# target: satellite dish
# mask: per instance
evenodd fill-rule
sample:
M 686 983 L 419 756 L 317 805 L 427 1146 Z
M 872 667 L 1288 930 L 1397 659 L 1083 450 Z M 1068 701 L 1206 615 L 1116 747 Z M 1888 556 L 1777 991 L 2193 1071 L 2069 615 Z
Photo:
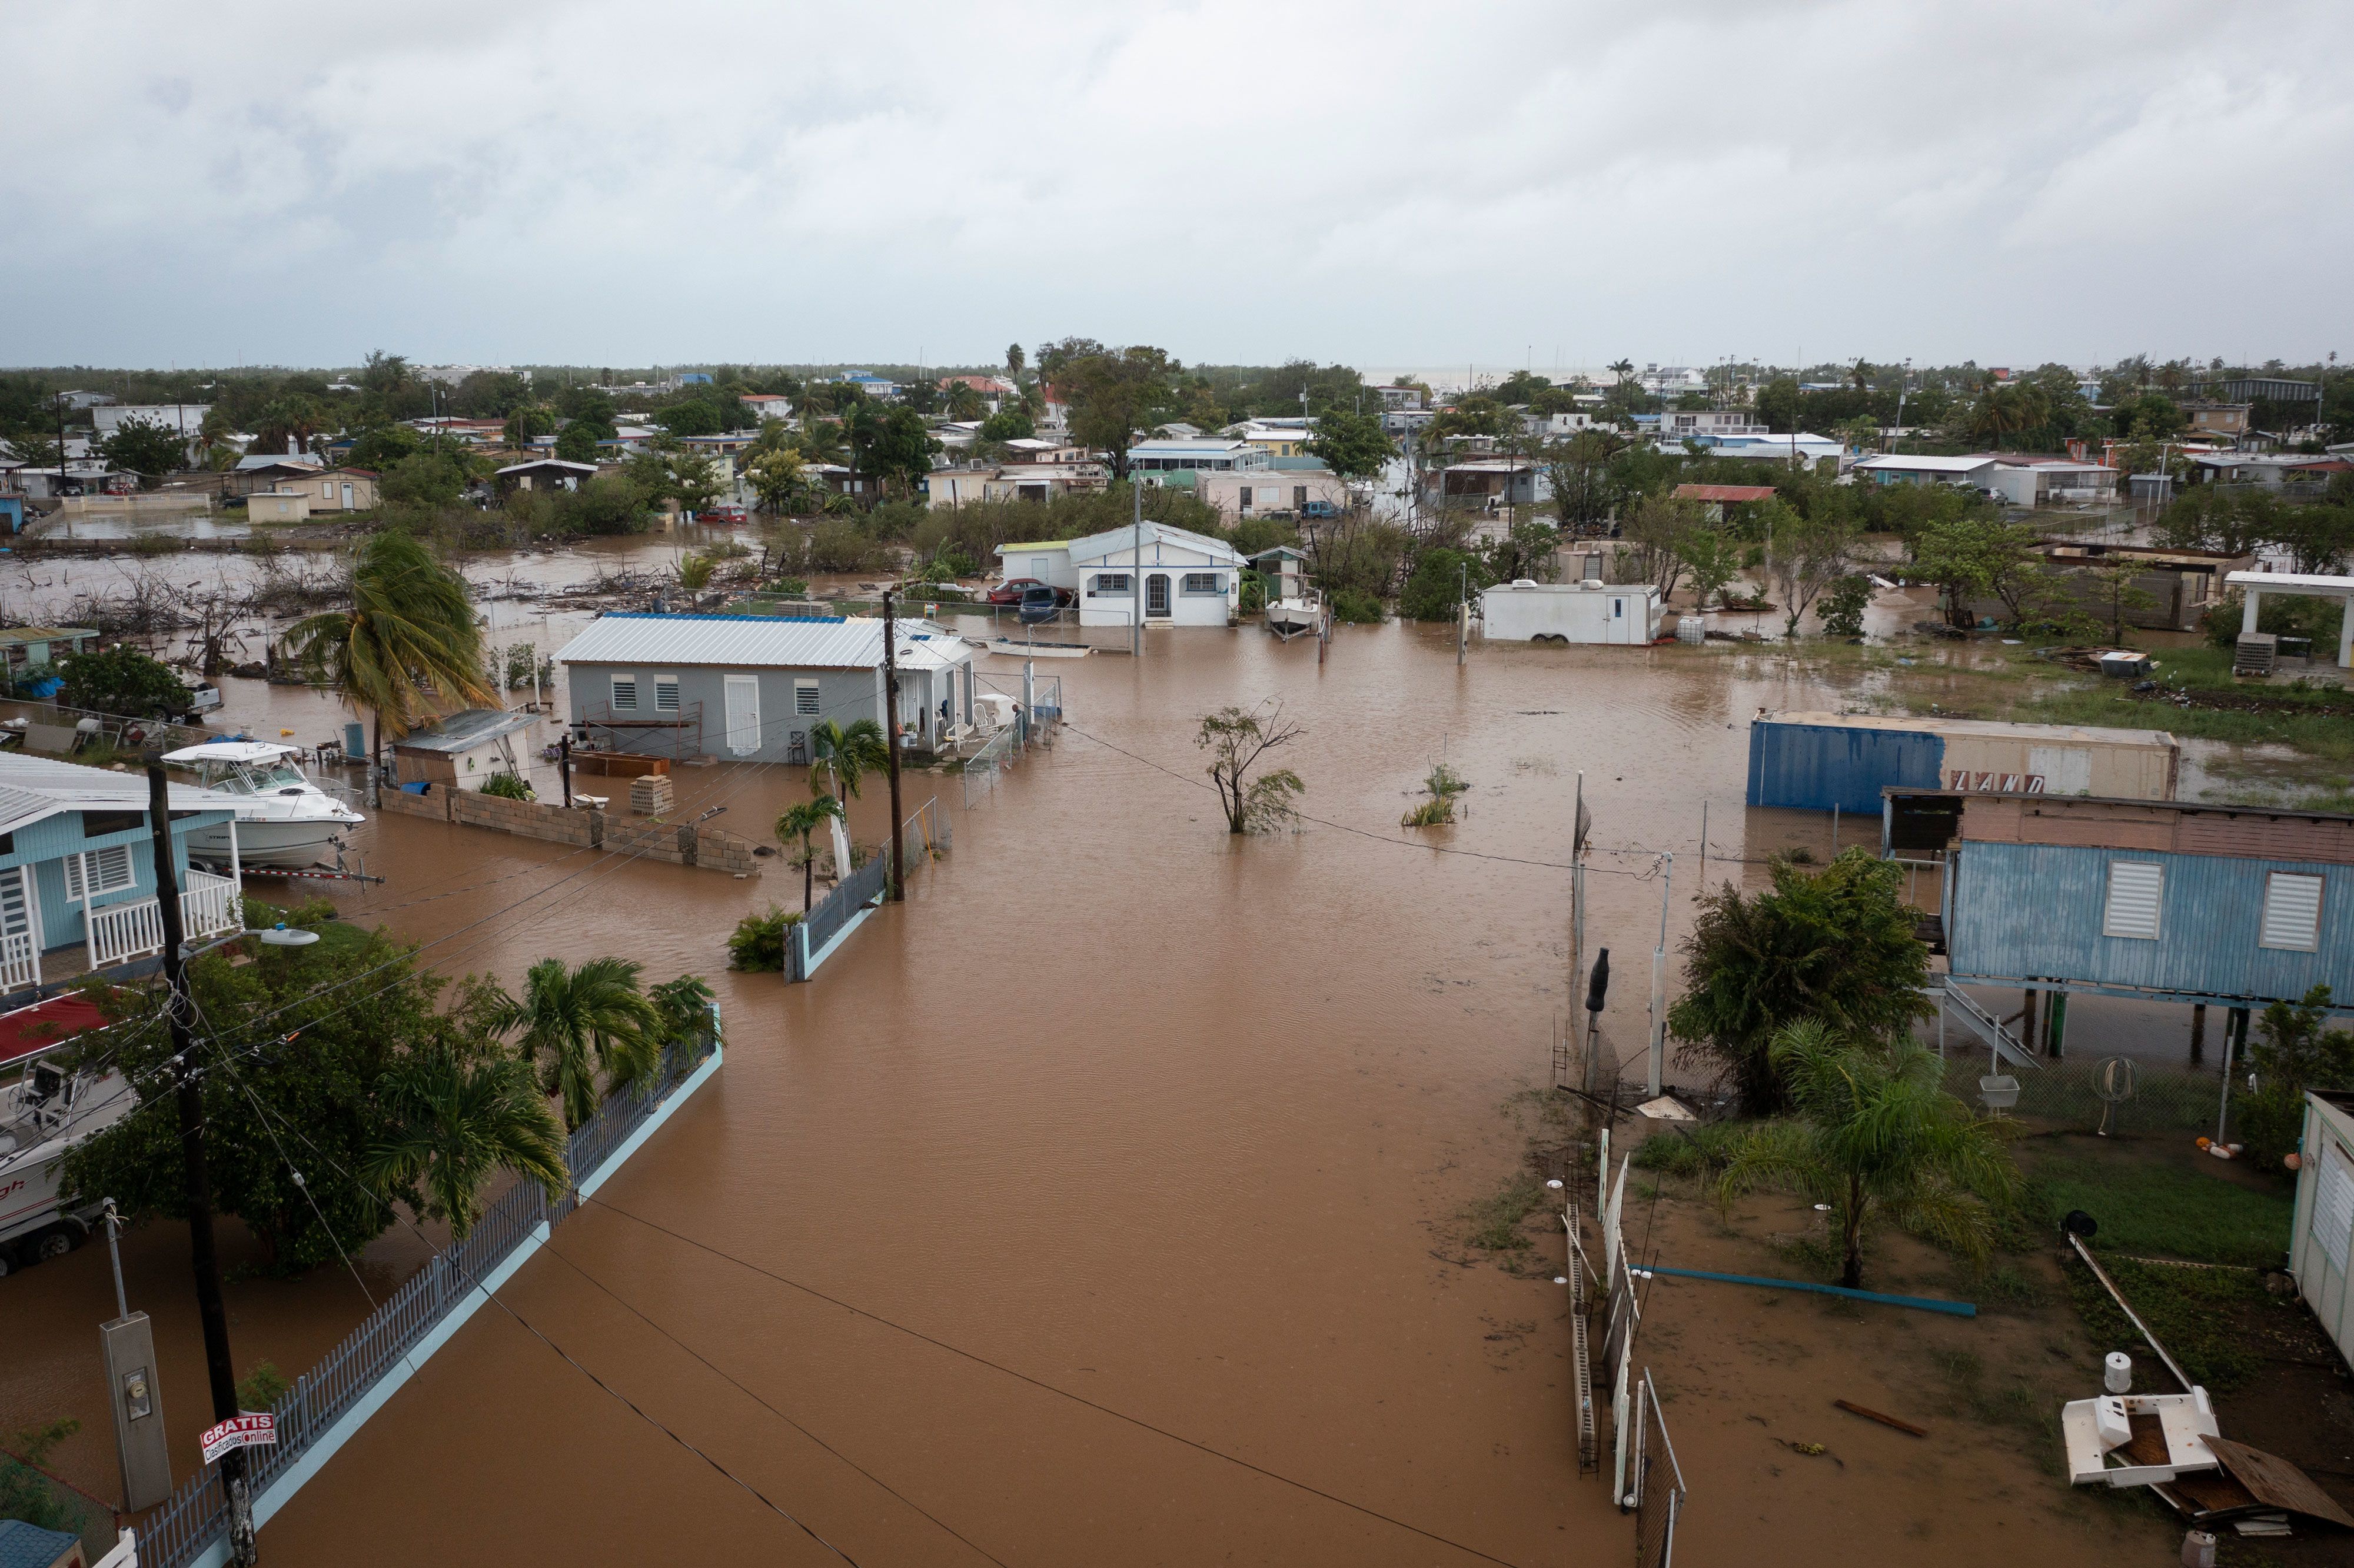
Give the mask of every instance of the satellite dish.
M 2133 1097 L 2137 1087 L 2137 1065 L 2132 1059 L 2118 1054 L 2104 1059 L 2095 1069 L 2093 1086 L 2105 1106 L 2096 1134 L 2108 1137 L 2116 1119 L 2117 1107 Z

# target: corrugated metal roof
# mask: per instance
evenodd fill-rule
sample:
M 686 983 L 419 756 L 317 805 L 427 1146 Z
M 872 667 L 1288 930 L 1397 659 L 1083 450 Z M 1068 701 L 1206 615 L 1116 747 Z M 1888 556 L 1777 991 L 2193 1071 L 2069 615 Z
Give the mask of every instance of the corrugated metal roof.
M 2128 745 L 2169 747 L 2176 744 L 2170 733 L 2154 730 L 1967 720 L 1928 715 L 1847 715 L 1824 712 L 1780 712 L 1763 715 L 1757 723 L 1797 725 L 2027 740 L 2048 744 L 2070 741 L 2081 744 Z
M 600 617 L 556 655 L 558 662 L 795 669 L 874 669 L 882 663 L 882 621 L 874 618 L 810 618 L 620 613 Z M 933 623 L 911 620 L 901 623 L 899 657 L 911 667 L 963 662 L 971 655 L 962 640 Z
M 395 741 L 394 749 L 458 754 L 501 736 L 525 729 L 538 722 L 540 715 L 503 710 L 472 709 L 448 715 L 431 725 L 419 728 Z
M 1179 528 L 1148 521 L 1141 525 L 1141 538 L 1148 546 L 1163 544 L 1209 556 L 1212 559 L 1243 565 L 1245 558 L 1225 543 Z M 1100 559 L 1118 565 L 1118 551 L 1136 548 L 1140 530 L 1132 524 L 1070 542 L 1067 546 L 1074 563 Z
M 63 810 L 145 810 L 149 800 L 149 783 L 143 771 L 115 772 L 50 758 L 0 753 L 0 831 L 6 831 Z M 171 807 L 183 810 L 233 811 L 244 798 L 179 783 L 167 785 Z

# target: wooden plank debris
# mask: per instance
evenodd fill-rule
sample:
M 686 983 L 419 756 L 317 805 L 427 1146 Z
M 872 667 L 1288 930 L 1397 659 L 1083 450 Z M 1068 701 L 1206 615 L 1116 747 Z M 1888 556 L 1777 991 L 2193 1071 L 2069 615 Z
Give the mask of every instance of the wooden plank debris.
M 1844 1399 L 1838 1399 L 1833 1402 L 1837 1408 L 1918 1437 L 1925 1438 L 1929 1436 L 1925 1429 L 1904 1420 L 1865 1407 Z

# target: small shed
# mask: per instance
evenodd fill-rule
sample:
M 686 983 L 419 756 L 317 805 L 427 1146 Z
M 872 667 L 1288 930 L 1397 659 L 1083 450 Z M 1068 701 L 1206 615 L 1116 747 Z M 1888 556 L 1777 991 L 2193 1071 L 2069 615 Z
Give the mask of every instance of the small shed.
M 101 633 L 90 628 L 47 626 L 23 626 L 0 630 L 0 655 L 10 668 L 53 666 L 60 658 L 94 650 Z
M 575 491 L 598 475 L 598 464 L 552 458 L 530 460 L 498 469 L 494 476 L 497 490 L 502 496 L 515 490 Z
M 80 1537 L 72 1533 L 45 1529 L 22 1520 L 0 1520 L 0 1568 L 85 1568 L 87 1561 Z
M 253 523 L 294 523 L 307 521 L 312 512 L 312 496 L 308 491 L 289 489 L 251 493 L 247 498 L 248 519 Z
M 476 708 L 454 714 L 398 739 L 392 745 L 398 781 L 404 786 L 416 783 L 437 784 L 446 788 L 479 790 L 493 777 L 502 773 L 524 774 L 514 750 L 514 736 L 540 721 L 540 715 Z

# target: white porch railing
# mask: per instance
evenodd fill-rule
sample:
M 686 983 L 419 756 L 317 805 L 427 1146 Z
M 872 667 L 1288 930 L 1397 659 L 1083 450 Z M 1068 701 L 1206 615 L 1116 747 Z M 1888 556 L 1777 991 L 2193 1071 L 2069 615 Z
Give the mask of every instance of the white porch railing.
M 13 991 L 38 986 L 41 982 L 39 954 L 35 939 L 28 931 L 0 936 L 0 991 Z
M 239 888 L 236 880 L 190 868 L 186 872 L 186 886 L 180 898 L 184 938 L 191 942 L 243 927 Z
M 109 906 L 90 911 L 87 922 L 88 952 L 92 968 L 105 968 L 140 957 L 161 953 L 164 942 L 159 900 L 154 898 Z

